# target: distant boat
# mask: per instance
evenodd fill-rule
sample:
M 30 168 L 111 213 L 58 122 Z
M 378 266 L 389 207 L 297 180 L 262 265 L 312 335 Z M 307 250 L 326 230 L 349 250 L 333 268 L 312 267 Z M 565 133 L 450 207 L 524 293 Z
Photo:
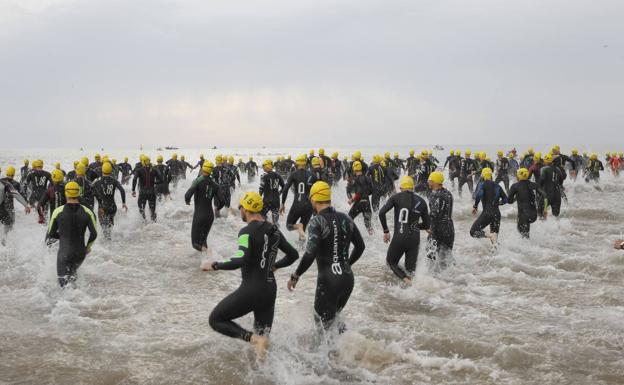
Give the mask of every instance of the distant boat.
M 163 151 L 164 150 L 160 147 L 155 150 L 159 151 Z
M 212 149 L 215 150 L 218 148 L 215 146 L 213 146 Z
M 168 146 L 164 148 L 167 150 L 177 150 L 180 148 L 176 147 Z
M 444 149 L 444 147 L 439 145 L 435 145 L 433 148 L 434 150 L 439 151 L 443 151 Z

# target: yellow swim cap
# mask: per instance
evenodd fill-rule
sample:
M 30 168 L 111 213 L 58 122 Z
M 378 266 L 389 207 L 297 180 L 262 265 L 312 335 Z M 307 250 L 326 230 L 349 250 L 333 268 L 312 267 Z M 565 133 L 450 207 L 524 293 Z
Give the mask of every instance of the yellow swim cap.
M 263 207 L 263 199 L 258 193 L 254 191 L 246 192 L 245 195 L 240 199 L 239 204 L 246 210 L 253 213 L 258 213 L 262 211 Z
M 63 181 L 64 177 L 62 172 L 58 169 L 54 169 L 51 174 L 52 181 L 55 183 L 59 183 Z
M 310 193 L 310 199 L 315 202 L 326 202 L 331 201 L 331 187 L 326 182 L 322 181 L 317 181 L 312 187 Z
M 74 181 L 70 181 L 72 182 L 68 182 L 65 186 L 65 194 L 67 198 L 78 198 L 80 195 L 80 188 L 79 184 Z
M 409 190 L 413 190 L 415 185 L 414 180 L 411 176 L 406 176 L 408 175 L 404 176 L 403 176 L 400 181 L 400 188 L 402 189 Z
M 516 176 L 517 175 L 518 180 L 522 181 L 523 180 L 527 180 L 529 176 L 529 172 L 528 169 L 524 168 L 523 168 L 518 169 Z
M 106 175 L 108 175 L 112 173 L 113 169 L 111 163 L 107 162 L 102 165 L 102 173 Z
M 492 178 L 492 169 L 488 167 L 484 168 L 483 168 L 481 172 L 481 178 L 485 180 L 491 180 Z
M 442 172 L 438 171 L 433 171 L 429 176 L 428 180 L 433 182 L 434 183 L 442 185 L 444 181 L 444 176 Z

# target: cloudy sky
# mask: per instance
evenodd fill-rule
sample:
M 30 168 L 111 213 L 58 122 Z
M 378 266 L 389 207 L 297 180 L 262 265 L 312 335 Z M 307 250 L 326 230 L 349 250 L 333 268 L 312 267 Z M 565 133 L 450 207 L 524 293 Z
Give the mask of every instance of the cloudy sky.
M 176 145 L 183 146 L 387 145 L 441 143 L 624 143 L 624 2 L 620 0 L 304 0 L 130 0 L 0 0 L 0 128 L 3 148 L 20 147 Z

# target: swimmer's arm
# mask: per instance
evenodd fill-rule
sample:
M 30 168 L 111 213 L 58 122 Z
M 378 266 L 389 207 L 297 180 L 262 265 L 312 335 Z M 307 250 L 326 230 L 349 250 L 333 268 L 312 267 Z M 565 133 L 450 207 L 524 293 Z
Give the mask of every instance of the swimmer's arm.
M 359 259 L 363 253 L 365 249 L 365 245 L 363 239 L 359 230 L 355 224 L 353 224 L 353 230 L 351 239 L 351 243 L 355 246 L 351 253 L 349 260 L 349 264 L 352 265 L 356 263 Z
M 284 257 L 278 261 L 274 262 L 274 269 L 280 269 L 291 265 L 299 258 L 299 254 L 295 248 L 288 242 L 284 236 L 280 234 L 280 240 L 279 249 L 285 253 Z
M 249 233 L 243 231 L 242 229 L 239 233 L 238 244 L 238 250 L 235 255 L 228 260 L 221 262 L 214 262 L 212 267 L 216 270 L 234 270 L 242 267 L 247 259 L 249 258 Z

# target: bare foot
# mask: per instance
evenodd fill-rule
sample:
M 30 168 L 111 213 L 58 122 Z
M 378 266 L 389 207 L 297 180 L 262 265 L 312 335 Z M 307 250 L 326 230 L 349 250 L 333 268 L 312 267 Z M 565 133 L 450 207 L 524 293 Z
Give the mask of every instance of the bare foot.
M 491 241 L 493 245 L 496 245 L 497 241 L 498 235 L 497 233 L 489 233 L 485 236 Z
M 266 355 L 269 343 L 268 337 L 253 334 L 249 342 L 253 345 L 256 356 L 259 362 L 264 362 L 266 358 Z

